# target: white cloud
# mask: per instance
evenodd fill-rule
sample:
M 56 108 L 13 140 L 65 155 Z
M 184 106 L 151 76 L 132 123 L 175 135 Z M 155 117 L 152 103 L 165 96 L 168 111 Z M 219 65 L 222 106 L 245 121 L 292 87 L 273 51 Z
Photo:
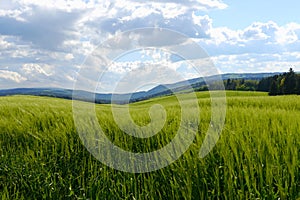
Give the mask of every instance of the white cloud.
M 115 83 L 110 85 L 111 88 L 114 92 L 118 93 L 135 92 L 140 90 L 140 88 L 144 88 L 148 85 L 155 85 L 173 83 L 184 79 L 181 74 L 175 71 L 169 67 L 161 64 L 153 63 L 151 64 L 144 64 L 126 73 L 119 77 L 119 78 Z M 104 80 L 105 82 L 105 78 L 104 76 Z
M 210 38 L 199 39 L 199 44 L 205 49 L 206 49 L 211 56 L 222 55 L 249 54 L 280 54 L 288 52 L 300 51 L 299 41 L 300 31 L 300 24 L 292 23 L 282 26 L 277 25 L 274 21 L 270 21 L 265 23 L 259 22 L 254 23 L 242 30 L 232 30 L 226 27 L 218 27 L 216 28 L 212 27 L 209 31 Z
M 23 0 L 15 1 L 3 0 L 0 9 L 0 64 L 7 67 L 2 69 L 0 78 L 17 83 L 25 83 L 31 86 L 45 85 L 43 86 L 71 87 L 79 67 L 88 55 L 92 53 L 99 43 L 113 37 L 117 38 L 114 45 L 122 50 L 126 50 L 133 40 L 140 42 L 142 46 L 162 48 L 173 45 L 172 50 L 176 50 L 176 45 L 182 49 L 186 48 L 189 52 L 188 60 L 197 57 L 197 52 L 191 51 L 189 45 L 175 35 L 167 34 L 159 34 L 155 37 L 146 31 L 142 34 L 132 34 L 128 37 L 120 40 L 116 37 L 120 32 L 138 28 L 151 27 L 160 27 L 177 31 L 197 41 L 213 58 L 219 68 L 225 72 L 234 71 L 256 71 L 275 70 L 286 71 L 286 65 L 293 65 L 297 68 L 300 55 L 300 23 L 291 23 L 281 26 L 272 21 L 266 22 L 255 22 L 242 30 L 233 30 L 227 27 L 214 27 L 208 11 L 215 9 L 226 9 L 228 5 L 218 0 L 156 0 L 152 1 L 132 0 L 89 0 L 51 0 L 47 1 L 33 0 Z M 154 59 L 150 62 L 132 61 L 115 63 L 109 67 L 109 76 L 107 83 L 117 80 L 118 76 L 129 72 L 147 64 L 168 66 L 175 71 L 179 71 L 184 78 L 193 77 L 195 73 L 181 66 L 185 62 L 181 60 L 174 62 L 170 55 L 158 53 L 145 52 Z M 87 74 L 85 78 L 88 82 L 96 76 Z M 113 55 L 109 55 L 111 59 L 117 57 L 119 51 L 115 51 Z M 110 50 L 101 49 L 100 55 L 105 53 Z M 98 68 L 94 73 L 101 73 L 103 69 Z M 199 15 L 205 11 L 205 15 Z
M 72 53 L 56 52 L 51 52 L 49 53 L 49 57 L 50 57 L 55 60 L 65 61 L 68 62 L 74 59 L 74 55 Z
M 217 0 L 200 0 L 202 1 L 196 0 L 155 0 L 150 2 L 146 2 L 141 0 L 129 0 L 132 2 L 138 2 L 151 4 L 155 3 L 159 3 L 161 7 L 161 5 L 163 5 L 174 4 L 185 7 L 191 7 L 196 8 L 199 10 L 218 9 L 224 9 L 228 7 L 226 4 L 221 1 Z
M 19 73 L 11 71 L 5 70 L 0 70 L 0 79 L 4 79 L 12 81 L 18 83 L 20 83 L 27 80 L 27 79 L 19 74 Z
M 293 43 L 299 40 L 300 36 L 300 24 L 292 23 L 290 23 L 282 27 L 277 31 L 276 36 L 276 41 L 280 44 L 282 45 L 289 44 Z
M 76 24 L 82 13 L 78 11 L 69 12 L 62 10 L 57 10 L 48 8 L 36 7 L 30 7 L 29 9 L 22 7 L 20 8 L 16 8 L 20 15 L 12 17 L 13 16 L 5 15 L 0 16 L 0 35 L 15 36 L 23 42 L 27 42 L 33 47 L 51 50 L 55 50 L 61 47 L 61 45 L 66 38 L 70 39 L 77 37 L 76 28 Z M 10 11 L 5 11 L 1 10 L 1 12 L 8 12 Z
M 287 71 L 291 67 L 296 71 L 300 71 L 300 60 L 299 62 L 300 55 L 300 51 L 298 52 L 287 52 L 279 54 L 255 54 L 251 53 L 230 55 L 223 55 L 211 57 L 216 66 L 224 73 L 237 72 L 235 73 L 246 72 L 253 72 L 257 73 L 262 72 L 280 72 Z
M 241 38 L 247 40 L 245 41 L 254 40 L 260 40 L 273 39 L 276 33 L 279 29 L 279 28 L 277 24 L 271 21 L 270 21 L 266 23 L 256 22 L 252 24 L 244 30 L 241 36 Z
M 5 40 L 6 37 L 0 35 L 0 50 L 2 51 L 7 49 L 13 45 Z
M 85 29 L 88 33 L 94 31 L 96 26 L 100 37 L 107 36 L 107 34 L 113 34 L 119 31 L 125 31 L 137 28 L 152 27 L 168 28 L 177 31 L 181 32 L 191 37 L 208 37 L 207 31 L 211 25 L 211 19 L 207 16 L 197 16 L 193 13 L 200 10 L 219 9 L 227 8 L 225 4 L 219 1 L 209 1 L 211 0 L 203 1 L 149 1 L 132 1 L 117 0 L 109 2 L 111 3 L 107 6 L 98 7 L 97 10 L 91 11 L 81 22 L 86 25 Z
M 49 0 L 45 1 L 35 0 L 18 0 L 14 2 L 21 6 L 32 7 L 38 7 L 45 8 L 56 9 L 65 10 L 71 12 L 72 10 L 79 9 L 84 9 L 93 7 L 94 1 L 73 0 Z
M 22 65 L 22 70 L 20 71 L 24 72 L 24 74 L 32 76 L 32 77 L 36 76 L 40 74 L 47 76 L 51 76 L 53 74 L 52 70 L 53 70 L 51 66 L 43 64 L 29 63 Z
M 240 42 L 240 31 L 235 31 L 230 29 L 226 27 L 219 27 L 217 28 L 211 28 L 209 31 L 212 39 L 214 43 L 218 45 L 225 42 L 230 44 L 235 45 L 239 42 Z

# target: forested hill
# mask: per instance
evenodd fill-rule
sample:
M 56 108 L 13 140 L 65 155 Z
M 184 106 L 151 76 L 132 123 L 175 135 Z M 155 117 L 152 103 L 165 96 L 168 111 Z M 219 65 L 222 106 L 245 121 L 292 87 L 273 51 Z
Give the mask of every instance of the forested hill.
M 259 91 L 265 91 L 270 93 L 268 94 L 274 96 L 277 95 L 281 95 L 296 94 L 300 95 L 300 74 L 295 73 L 291 67 L 289 71 L 290 72 L 282 73 L 284 74 L 275 75 L 270 77 L 264 78 L 259 82 L 257 89 Z
M 94 102 L 99 103 L 112 103 L 112 96 L 113 98 L 113 103 L 124 104 L 124 103 L 135 102 L 152 98 L 162 96 L 170 95 L 176 92 L 202 91 L 208 90 L 205 80 L 209 80 L 211 82 L 215 81 L 220 80 L 220 76 L 218 75 L 208 77 L 204 78 L 197 78 L 170 84 L 159 85 L 147 91 L 142 91 L 133 93 L 117 94 L 105 94 L 93 93 L 85 91 L 76 91 L 76 97 L 73 96 L 73 90 L 69 89 L 55 88 L 20 88 L 0 90 L 0 96 L 23 95 L 27 95 L 44 96 L 62 98 L 66 99 L 70 99 L 74 98 L 80 100 L 89 101 L 94 98 Z M 226 90 L 232 90 L 255 91 L 257 90 L 262 91 L 269 91 L 269 87 L 268 85 L 261 89 L 260 86 L 259 81 L 267 77 L 279 75 L 281 73 L 232 73 L 221 75 L 221 79 L 224 81 L 224 85 Z M 211 85 L 210 89 L 214 89 L 213 85 Z

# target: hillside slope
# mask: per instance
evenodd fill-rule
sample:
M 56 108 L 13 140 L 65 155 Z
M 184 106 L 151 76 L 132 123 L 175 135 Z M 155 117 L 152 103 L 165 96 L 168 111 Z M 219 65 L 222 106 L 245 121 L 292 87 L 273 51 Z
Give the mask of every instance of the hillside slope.
M 221 77 L 217 76 L 210 76 L 205 78 L 197 78 L 179 82 L 171 84 L 159 85 L 147 91 L 142 91 L 133 93 L 117 94 L 108 93 L 108 94 L 93 93 L 86 91 L 74 91 L 70 89 L 54 88 L 22 88 L 8 89 L 0 90 L 0 96 L 23 95 L 27 95 L 44 96 L 61 98 L 68 99 L 75 99 L 104 104 L 110 103 L 125 104 L 129 102 L 135 102 L 153 98 L 157 97 L 170 95 L 177 92 L 187 92 L 192 90 L 196 90 L 206 85 L 205 80 L 211 82 L 217 81 Z M 225 74 L 221 75 L 222 80 L 233 79 L 257 80 L 274 75 L 279 73 L 248 73 L 244 74 Z

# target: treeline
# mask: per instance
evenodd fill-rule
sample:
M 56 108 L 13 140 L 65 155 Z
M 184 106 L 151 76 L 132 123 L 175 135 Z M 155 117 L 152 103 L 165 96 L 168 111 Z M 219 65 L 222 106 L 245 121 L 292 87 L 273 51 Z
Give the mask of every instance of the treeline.
M 296 94 L 300 95 L 300 74 L 296 74 L 293 70 L 291 67 L 289 71 L 282 74 L 276 75 L 269 77 L 263 78 L 259 80 L 232 79 L 228 79 L 223 81 L 224 87 L 225 85 L 225 90 L 251 91 L 258 91 L 269 92 L 269 95 L 281 95 Z M 211 90 L 216 90 L 220 89 L 220 82 L 217 82 L 209 86 Z M 194 89 L 197 91 L 207 91 L 208 89 L 207 85 L 203 85 Z
M 226 79 L 228 80 L 224 80 L 223 83 L 226 91 L 227 90 L 231 90 L 246 91 L 256 91 L 259 81 L 260 80 L 254 80 L 236 79 Z M 213 90 L 218 90 L 222 87 L 220 87 L 220 82 L 213 83 L 215 84 L 210 85 L 210 88 L 207 87 L 207 85 L 204 85 L 200 87 L 196 88 L 195 92 L 196 91 L 208 91 L 209 89 Z
M 273 77 L 264 78 L 259 82 L 257 87 L 257 91 L 262 91 L 269 92 L 269 95 L 273 96 L 277 95 L 281 95 L 296 94 L 300 95 L 300 74 L 296 74 L 293 70 L 294 69 L 290 68 L 289 72 L 284 73 L 279 75 L 271 76 Z
M 254 80 L 236 79 L 226 79 L 228 80 L 224 81 L 225 90 L 231 90 L 248 91 L 256 91 L 257 86 L 258 84 L 258 80 Z

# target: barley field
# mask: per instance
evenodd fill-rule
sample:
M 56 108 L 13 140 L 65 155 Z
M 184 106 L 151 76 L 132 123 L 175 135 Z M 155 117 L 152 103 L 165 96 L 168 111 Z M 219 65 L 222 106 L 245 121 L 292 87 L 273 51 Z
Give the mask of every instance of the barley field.
M 211 103 L 208 92 L 202 92 L 196 93 L 200 109 L 200 122 L 195 140 L 186 152 L 176 161 L 167 167 L 148 173 L 129 173 L 116 170 L 106 166 L 92 156 L 83 144 L 75 128 L 72 111 L 72 101 L 60 99 L 43 97 L 23 96 L 0 97 L 0 198 L 5 199 L 280 199 L 300 199 L 300 96 L 267 96 L 268 93 L 228 91 L 226 119 L 221 136 L 217 144 L 205 158 L 198 158 L 199 150 L 210 123 L 211 113 Z M 111 105 L 96 105 L 97 117 L 99 124 L 113 143 L 126 150 L 134 152 L 149 152 L 160 148 L 169 143 L 176 134 L 180 121 L 180 107 L 175 96 L 168 96 L 135 103 L 130 105 L 130 113 L 135 123 L 139 125 L 145 125 L 150 122 L 149 109 L 153 104 L 161 104 L 165 109 L 167 117 L 162 130 L 154 136 L 149 138 L 137 138 L 123 133 L 114 120 L 111 110 Z M 187 103 L 191 98 L 190 94 L 181 94 Z

